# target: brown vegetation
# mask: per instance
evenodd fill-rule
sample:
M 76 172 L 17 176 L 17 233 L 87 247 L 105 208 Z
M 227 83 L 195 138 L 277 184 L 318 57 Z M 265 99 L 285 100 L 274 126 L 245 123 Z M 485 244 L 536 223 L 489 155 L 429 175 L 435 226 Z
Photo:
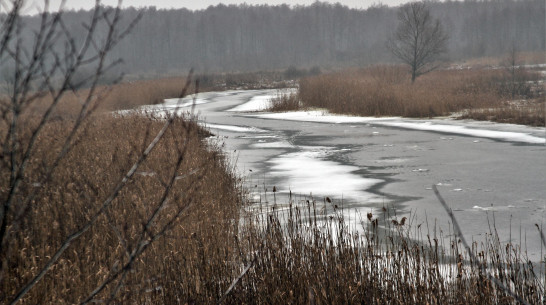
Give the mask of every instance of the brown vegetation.
M 422 117 L 447 116 L 456 113 L 464 113 L 464 118 L 483 119 L 497 121 L 544 126 L 544 111 L 536 111 L 544 108 L 544 87 L 537 72 L 518 69 L 516 80 L 507 69 L 474 70 L 476 69 L 435 71 L 423 76 L 411 85 L 406 70 L 397 66 L 377 66 L 372 68 L 339 72 L 306 78 L 300 81 L 300 98 L 305 106 L 324 108 L 336 113 L 366 116 L 389 116 Z M 525 99 L 525 103 L 514 102 L 514 98 Z
M 217 277 L 213 274 L 226 268 L 223 261 L 212 261 L 206 266 L 194 267 L 192 260 L 207 257 L 206 251 L 215 251 L 229 258 L 233 253 L 227 242 L 236 234 L 238 216 L 241 200 L 236 180 L 217 148 L 205 145 L 197 134 L 199 127 L 193 122 L 181 118 L 175 119 L 160 142 L 117 197 L 91 228 L 71 244 L 69 250 L 65 252 L 42 281 L 33 288 L 24 300 L 30 303 L 75 303 L 83 301 L 92 291 L 120 271 L 128 263 L 131 251 L 142 241 L 143 227 L 157 211 L 156 219 L 145 229 L 146 241 L 157 235 L 158 239 L 129 266 L 124 282 L 117 278 L 94 298 L 105 299 L 120 285 L 117 301 L 146 302 L 158 288 L 184 284 L 183 279 L 190 273 L 208 272 L 206 278 L 210 281 L 227 281 L 226 274 Z M 0 291 L 0 299 L 8 300 L 40 270 L 69 236 L 92 218 L 119 182 L 163 125 L 162 121 L 141 117 L 115 118 L 101 115 L 88 122 L 70 151 L 60 162 L 51 178 L 42 184 L 38 182 L 43 174 L 53 163 L 73 122 L 69 120 L 60 120 L 49 123 L 39 138 L 19 195 L 23 198 L 33 191 L 37 191 L 35 198 L 23 213 L 27 216 L 19 222 L 10 222 L 20 228 L 9 227 L 9 251 L 2 253 L 4 284 Z M 1 188 L 2 198 L 7 195 L 9 175 L 2 175 Z M 200 249 L 199 244 L 203 241 L 216 245 L 214 249 Z M 173 284 L 173 277 L 179 281 Z M 173 184 L 168 186 L 173 176 Z
M 442 233 L 431 235 L 422 232 L 428 230 L 436 232 L 433 228 L 423 228 L 406 223 L 405 217 L 397 221 L 386 207 L 378 216 L 370 212 L 361 223 L 363 234 L 354 234 L 343 218 L 344 213 L 326 199 L 322 204 L 310 200 L 291 205 L 283 212 L 274 211 L 255 218 L 247 228 L 252 238 L 244 241 L 251 249 L 251 266 L 231 296 L 230 303 L 346 304 L 350 303 L 377 304 L 516 304 L 516 300 L 492 280 L 511 289 L 520 298 L 531 304 L 539 304 L 544 292 L 541 280 L 519 247 L 511 244 L 501 244 L 493 231 L 482 243 L 475 242 L 470 246 L 471 256 L 457 238 L 444 236 Z M 329 216 L 318 211 L 324 203 L 335 210 Z M 358 214 L 354 219 L 363 219 Z
M 465 60 L 461 63 L 458 64 L 468 68 L 472 67 L 474 68 L 495 67 L 499 67 L 499 56 L 490 56 L 488 57 L 479 57 L 469 58 Z M 546 55 L 544 52 L 532 52 L 519 51 L 517 54 L 519 64 L 528 65 L 537 65 L 545 63 Z
M 301 107 L 301 103 L 299 99 L 298 94 L 293 92 L 291 93 L 286 93 L 280 92 L 276 97 L 271 100 L 271 104 L 267 111 L 277 112 L 292 111 L 299 110 Z
M 164 99 L 176 97 L 180 95 L 183 87 L 187 80 L 183 77 L 175 77 L 154 80 L 123 82 L 114 86 L 99 86 L 93 89 L 94 98 L 91 102 L 90 108 L 94 110 L 93 113 L 101 113 L 112 111 L 135 108 L 139 106 L 162 103 Z M 79 114 L 82 104 L 90 93 L 90 89 L 83 89 L 76 91 L 66 91 L 58 103 L 54 110 L 53 116 L 58 119 L 62 118 L 75 117 Z M 43 114 L 51 105 L 53 98 L 51 95 L 44 93 L 26 110 L 27 114 L 36 115 Z M 191 90 L 196 89 L 192 87 Z

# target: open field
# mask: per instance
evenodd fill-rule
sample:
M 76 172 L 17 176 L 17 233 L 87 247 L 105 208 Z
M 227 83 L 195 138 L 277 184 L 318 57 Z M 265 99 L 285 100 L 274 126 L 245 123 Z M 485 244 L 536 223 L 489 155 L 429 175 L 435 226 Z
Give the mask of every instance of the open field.
M 397 66 L 376 66 L 370 68 L 338 72 L 305 78 L 300 81 L 300 98 L 304 106 L 311 107 L 325 108 L 335 113 L 368 116 L 430 117 L 455 115 L 464 118 L 539 126 L 545 126 L 545 111 L 544 86 L 540 72 L 528 69 L 516 69 L 512 71 L 504 68 L 494 69 L 474 69 L 434 71 L 417 79 L 415 83 L 411 84 L 405 68 Z

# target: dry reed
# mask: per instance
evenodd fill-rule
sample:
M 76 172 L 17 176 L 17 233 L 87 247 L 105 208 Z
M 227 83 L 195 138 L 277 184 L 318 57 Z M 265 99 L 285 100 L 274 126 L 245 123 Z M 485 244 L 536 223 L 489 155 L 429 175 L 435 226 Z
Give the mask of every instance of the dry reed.
M 267 111 L 278 112 L 293 111 L 301 109 L 302 106 L 298 94 L 292 92 L 288 93 L 279 92 L 277 96 L 271 100 L 271 104 Z
M 241 204 L 237 182 L 218 149 L 205 144 L 198 135 L 198 126 L 181 118 L 176 119 L 156 148 L 107 211 L 90 230 L 74 242 L 43 280 L 23 300 L 29 303 L 79 303 L 94 289 L 128 261 L 127 251 L 135 247 L 144 224 L 161 201 L 170 176 L 177 176 L 167 200 L 168 204 L 162 208 L 157 219 L 145 232 L 151 236 L 168 226 L 168 233 L 154 244 L 131 266 L 131 270 L 116 300 L 128 302 L 144 302 L 154 290 L 167 285 L 172 274 L 165 264 L 178 263 L 198 258 L 202 250 L 198 245 L 203 239 L 217 246 L 213 250 L 228 256 L 234 255 L 227 242 L 237 230 L 238 210 Z M 1 299 L 5 300 L 29 280 L 69 235 L 90 219 L 118 181 L 139 156 L 161 126 L 162 122 L 150 118 L 128 117 L 124 118 L 96 117 L 87 124 L 70 152 L 61 162 L 51 179 L 44 185 L 34 183 L 51 164 L 71 123 L 68 119 L 51 122 L 39 139 L 34 157 L 28 167 L 29 174 L 21 191 L 21 196 L 37 188 L 38 192 L 18 230 L 10 237 L 10 253 L 2 253 L 2 260 L 9 262 L 5 273 L 6 283 L 1 289 Z M 176 169 L 178 153 L 185 148 L 184 159 L 180 168 Z M 112 284 L 98 298 L 106 298 L 114 289 Z M 2 175 L 2 197 L 6 189 L 7 176 Z M 214 272 L 222 269 L 217 262 L 210 262 Z M 215 280 L 214 274 L 208 273 L 209 280 Z M 228 281 L 223 274 L 218 281 Z M 191 273 L 200 271 L 190 266 Z M 179 211 L 186 211 L 177 218 Z
M 434 117 L 464 113 L 464 118 L 485 119 L 538 126 L 544 126 L 544 111 L 536 111 L 544 107 L 543 86 L 539 81 L 538 73 L 531 71 L 520 71 L 516 82 L 511 80 L 505 69 L 487 70 L 480 69 L 435 71 L 421 77 L 413 84 L 409 81 L 405 68 L 397 66 L 378 66 L 359 70 L 350 70 L 301 79 L 299 93 L 303 106 L 325 108 L 335 113 L 366 116 Z M 517 107 L 506 106 L 514 101 L 514 92 L 517 100 L 525 99 L 527 103 L 519 103 Z M 510 85 L 516 84 L 524 84 L 516 88 Z

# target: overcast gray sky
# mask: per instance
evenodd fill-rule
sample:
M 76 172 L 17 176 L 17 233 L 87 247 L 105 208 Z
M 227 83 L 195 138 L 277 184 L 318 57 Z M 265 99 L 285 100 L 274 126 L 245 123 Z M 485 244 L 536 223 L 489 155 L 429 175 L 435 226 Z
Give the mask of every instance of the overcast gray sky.
M 122 2 L 124 7 L 132 6 L 137 7 L 154 6 L 158 8 L 186 8 L 194 10 L 199 9 L 204 9 L 211 5 L 216 5 L 220 3 L 229 4 L 238 4 L 245 3 L 252 5 L 263 4 L 276 5 L 284 3 L 291 5 L 307 5 L 311 4 L 316 0 L 239 0 L 225 0 L 221 1 L 215 0 L 131 0 L 126 0 Z M 380 2 L 389 6 L 395 6 L 409 1 L 407 0 L 341 0 L 337 1 L 324 1 L 334 3 L 338 2 L 353 8 L 366 8 L 374 4 Z M 94 0 L 66 0 L 66 8 L 73 9 L 88 9 L 92 8 L 95 2 Z M 29 0 L 28 3 L 33 4 L 30 14 L 36 13 L 36 7 L 43 7 L 43 0 Z M 103 0 L 102 4 L 115 6 L 118 0 Z M 51 6 L 51 10 L 59 6 L 60 0 L 50 0 Z

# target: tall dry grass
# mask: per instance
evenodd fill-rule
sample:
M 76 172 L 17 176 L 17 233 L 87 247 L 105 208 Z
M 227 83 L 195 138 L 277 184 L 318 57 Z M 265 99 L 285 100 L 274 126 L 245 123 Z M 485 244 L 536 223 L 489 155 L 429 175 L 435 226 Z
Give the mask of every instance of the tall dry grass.
M 489 70 L 449 70 L 435 71 L 420 77 L 413 85 L 409 82 L 406 70 L 398 66 L 378 66 L 359 70 L 350 70 L 306 78 L 300 81 L 300 98 L 305 106 L 325 108 L 335 113 L 368 116 L 387 116 L 426 117 L 445 116 L 465 111 L 465 117 L 479 119 L 481 115 L 473 114 L 488 108 L 492 113 L 498 111 L 499 115 L 488 116 L 493 120 L 505 120 L 499 113 L 510 114 L 512 122 L 544 126 L 544 112 L 535 112 L 535 106 L 543 105 L 543 85 L 538 82 L 539 76 L 536 72 L 522 71 L 518 76 L 528 90 L 519 89 L 518 94 L 525 92 L 526 96 L 517 98 L 525 98 L 529 104 L 518 108 L 509 108 L 505 105 L 515 99 L 506 91 L 510 88 L 509 78 L 505 69 Z M 529 114 L 533 117 L 528 120 Z
M 183 77 L 169 77 L 147 80 L 134 80 L 122 82 L 113 86 L 98 86 L 94 88 L 96 97 L 93 102 L 93 107 L 98 113 L 120 110 L 131 109 L 141 106 L 162 103 L 165 99 L 179 97 L 187 79 Z M 247 73 L 211 74 L 198 76 L 200 92 L 229 90 L 236 89 L 269 89 L 293 87 L 293 83 L 284 80 L 281 73 L 275 72 L 251 72 Z M 89 93 L 89 89 L 82 89 L 75 92 L 67 91 L 55 110 L 54 117 L 75 117 L 79 114 L 81 102 Z M 51 98 L 44 94 L 38 102 L 34 103 L 28 111 L 36 114 L 43 113 L 51 103 Z M 194 83 L 188 90 L 192 92 L 196 90 Z
M 90 108 L 95 113 L 100 113 L 135 108 L 139 106 L 162 103 L 164 99 L 177 97 L 180 95 L 186 81 L 185 77 L 155 79 L 153 80 L 124 82 L 111 86 L 97 86 L 94 90 L 94 98 L 91 102 Z M 83 89 L 76 91 L 66 91 L 54 110 L 53 119 L 60 119 L 75 118 L 79 115 L 83 101 L 90 94 L 90 89 Z M 50 94 L 44 92 L 28 107 L 24 109 L 25 114 L 37 116 L 43 114 L 51 104 L 52 99 Z M 211 89 L 206 87 L 199 89 L 206 91 Z M 194 91 L 194 87 L 187 89 Z
M 510 55 L 504 55 L 506 56 L 482 57 L 472 58 L 466 59 L 460 64 L 467 67 L 481 68 L 486 67 L 498 67 L 504 65 Z M 518 65 L 536 65 L 545 63 L 546 56 L 545 52 L 540 52 L 518 51 L 517 48 L 512 50 L 515 51 Z
M 118 271 L 128 262 L 129 252 L 137 246 L 144 226 L 153 213 L 158 212 L 156 219 L 144 232 L 151 237 L 166 229 L 166 233 L 150 246 L 131 266 L 115 300 L 119 302 L 137 303 L 148 302 L 157 290 L 172 287 L 171 278 L 177 278 L 176 287 L 182 287 L 188 274 L 173 270 L 173 263 L 194 276 L 205 270 L 203 265 L 196 266 L 194 260 L 205 259 L 208 250 L 223 254 L 226 259 L 234 255 L 233 248 L 228 243 L 236 233 L 241 200 L 238 183 L 219 150 L 204 143 L 199 135 L 197 124 L 180 117 L 169 128 L 165 136 L 117 198 L 91 229 L 74 241 L 42 281 L 33 288 L 24 299 L 24 303 L 61 304 L 79 303 L 102 283 Z M 139 157 L 146 146 L 162 126 L 162 122 L 151 118 L 135 117 L 117 118 L 102 116 L 88 122 L 69 154 L 61 161 L 52 177 L 43 186 L 35 183 L 52 163 L 71 124 L 71 120 L 60 120 L 49 123 L 38 141 L 33 159 L 28 166 L 28 177 L 24 178 L 21 196 L 38 188 L 38 194 L 25 213 L 25 217 L 9 240 L 10 252 L 0 254 L 3 262 L 9 262 L 3 274 L 5 284 L 0 289 L 0 299 L 7 301 L 40 270 L 68 236 L 90 220 L 124 174 Z M 207 266 L 207 280 L 218 284 L 214 298 L 230 279 L 223 261 L 211 261 Z M 121 281 L 118 277 L 95 298 L 106 300 Z M 167 191 L 167 183 L 174 174 L 176 178 L 166 199 L 168 203 L 156 212 Z M 6 184 L 10 182 L 5 174 L 1 176 L 1 196 L 5 197 Z M 203 241 L 215 245 L 214 249 L 204 249 L 199 246 Z M 177 166 L 180 150 L 184 150 L 181 166 Z
M 360 220 L 361 234 L 356 234 L 343 217 L 345 211 L 338 209 L 332 203 L 333 214 L 323 214 L 322 204 L 310 200 L 301 202 L 292 202 L 282 210 L 271 210 L 259 216 L 249 215 L 241 243 L 249 252 L 245 263 L 250 266 L 227 301 L 233 304 L 277 303 L 307 304 L 517 304 L 516 300 L 488 278 L 487 273 L 514 292 L 519 297 L 532 305 L 543 302 L 544 288 L 541 275 L 535 273 L 534 265 L 527 261 L 524 250 L 513 244 L 501 244 L 494 231 L 486 234 L 487 238 L 471 245 L 472 259 L 457 237 L 444 235 L 441 231 L 413 225 L 405 218 L 396 220 L 388 209 L 365 216 L 353 215 Z M 439 234 L 427 234 L 427 230 Z
M 303 107 L 301 102 L 300 102 L 298 94 L 294 92 L 279 92 L 276 97 L 275 97 L 269 102 L 271 103 L 267 111 L 279 112 L 292 111 L 298 110 Z

